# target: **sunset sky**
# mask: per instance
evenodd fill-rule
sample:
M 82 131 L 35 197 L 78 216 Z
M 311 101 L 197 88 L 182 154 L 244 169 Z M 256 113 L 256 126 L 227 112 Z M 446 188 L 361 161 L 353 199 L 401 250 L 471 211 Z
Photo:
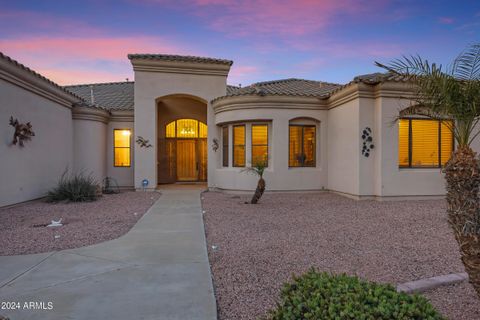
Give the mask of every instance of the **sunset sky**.
M 385 62 L 405 54 L 418 54 L 441 63 L 447 63 L 469 44 L 480 41 L 480 1 L 366 0 L 299 0 L 295 1 L 253 0 L 188 0 L 62 1 L 39 0 L 35 1 L 0 1 L 0 51 L 62 85 L 70 84 L 133 80 L 133 73 L 127 53 L 162 53 L 207 56 L 235 60 L 227 83 L 247 85 L 253 82 L 293 77 L 341 83 L 349 82 L 356 75 L 380 71 L 372 64 L 375 60 Z

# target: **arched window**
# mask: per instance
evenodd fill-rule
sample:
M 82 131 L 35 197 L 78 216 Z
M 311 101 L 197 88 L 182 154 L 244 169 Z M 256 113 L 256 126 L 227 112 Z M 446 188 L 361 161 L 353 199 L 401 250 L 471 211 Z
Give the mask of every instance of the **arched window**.
M 178 119 L 180 120 L 173 121 L 166 125 L 166 138 L 207 138 L 207 125 L 197 120 L 193 119 Z

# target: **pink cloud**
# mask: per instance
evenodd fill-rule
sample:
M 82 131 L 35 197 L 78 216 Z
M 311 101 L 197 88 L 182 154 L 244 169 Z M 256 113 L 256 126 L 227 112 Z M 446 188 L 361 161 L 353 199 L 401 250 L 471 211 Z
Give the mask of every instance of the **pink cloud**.
M 299 36 L 314 32 L 322 29 L 330 23 L 333 14 L 339 11 L 344 11 L 349 12 L 357 6 L 355 1 L 337 1 L 333 0 L 319 1 L 304 0 L 294 1 L 257 0 L 235 1 L 231 1 L 225 4 L 221 4 L 222 8 L 221 14 L 212 14 L 213 12 L 208 10 L 208 4 L 203 4 L 206 0 L 198 0 L 199 10 L 198 15 L 203 16 L 208 18 L 212 29 L 237 36 L 246 36 L 254 34 L 266 34 L 289 35 Z
M 237 66 L 234 64 L 231 69 L 228 78 L 229 83 L 236 84 L 245 84 L 245 81 L 254 77 L 254 76 L 259 74 L 260 72 L 259 68 L 255 66 L 243 65 Z
M 85 70 L 68 70 L 41 68 L 35 70 L 44 76 L 60 85 L 82 84 L 93 83 L 110 82 L 123 81 L 129 78 L 129 80 L 133 80 L 133 71 L 127 71 L 121 74 L 112 72 L 105 71 L 91 70 L 93 69 Z
M 336 22 L 338 15 L 344 15 L 364 18 L 366 12 L 374 13 L 378 11 L 389 2 L 385 0 L 372 0 L 368 1 L 352 0 L 268 0 L 197 0 L 190 1 L 184 0 L 139 0 L 146 4 L 161 4 L 162 6 L 177 7 L 203 19 L 211 29 L 235 37 L 242 37 L 264 35 L 293 36 L 300 36 L 324 30 L 328 26 Z
M 127 57 L 127 53 L 163 53 L 190 54 L 189 50 L 184 47 L 158 37 L 103 37 L 81 38 L 53 37 L 26 37 L 19 39 L 0 39 L 0 47 L 5 54 L 36 71 L 43 74 L 48 78 L 60 84 L 111 81 L 123 81 L 126 77 L 133 78 L 131 65 Z
M 127 53 L 144 52 L 175 53 L 184 52 L 185 50 L 174 44 L 169 43 L 165 40 L 155 37 L 102 37 L 80 38 L 54 37 L 31 37 L 33 38 L 11 39 L 0 39 L 0 47 L 7 52 L 9 52 L 15 56 L 30 55 L 50 59 L 72 59 L 89 60 L 94 59 L 117 60 L 127 60 Z

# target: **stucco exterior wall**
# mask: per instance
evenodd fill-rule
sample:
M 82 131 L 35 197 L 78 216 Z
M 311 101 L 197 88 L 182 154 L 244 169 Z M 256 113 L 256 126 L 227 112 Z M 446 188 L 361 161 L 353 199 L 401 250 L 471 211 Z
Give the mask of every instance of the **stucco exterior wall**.
M 137 145 L 135 145 L 135 188 L 141 188 L 141 182 L 144 178 L 149 180 L 149 188 L 156 188 L 157 184 L 157 101 L 161 98 L 170 95 L 181 95 L 183 94 L 199 98 L 207 104 L 208 146 L 208 181 L 209 185 L 215 183 L 215 177 L 212 173 L 215 168 L 214 163 L 218 161 L 218 156 L 210 147 L 214 138 L 218 138 L 218 133 L 214 125 L 215 119 L 212 107 L 209 102 L 216 97 L 222 96 L 226 94 L 226 80 L 229 67 L 223 74 L 216 75 L 212 74 L 200 74 L 180 73 L 176 73 L 161 71 L 141 71 L 135 67 L 135 62 L 133 62 L 135 73 L 135 95 L 134 99 L 135 109 L 135 120 L 136 136 L 141 136 L 154 142 L 152 148 L 146 149 L 142 149 Z
M 133 121 L 110 121 L 106 132 L 107 144 L 106 161 L 106 165 L 107 171 L 106 175 L 115 179 L 121 188 L 133 188 L 134 184 L 134 152 L 135 138 L 134 125 Z M 114 142 L 113 144 L 114 131 L 115 129 L 127 129 L 131 130 L 130 141 L 130 147 L 131 145 L 130 154 L 130 167 L 114 167 Z
M 106 163 L 107 159 L 107 124 L 103 122 L 92 120 L 74 119 L 73 122 L 74 132 L 73 136 L 74 152 L 74 172 L 83 172 L 88 175 L 91 174 L 99 184 L 106 177 L 107 171 L 107 167 Z
M 320 190 L 327 187 L 327 110 L 322 110 L 319 105 L 315 107 L 302 107 L 293 101 L 290 108 L 284 108 L 280 102 L 265 104 L 260 98 L 258 106 L 253 102 L 244 107 L 238 106 L 226 111 L 222 111 L 216 114 L 217 130 L 220 134 L 221 127 L 227 124 L 230 130 L 229 157 L 229 167 L 221 167 L 221 161 L 216 161 L 215 182 L 211 187 L 229 190 L 251 190 L 255 188 L 258 180 L 256 176 L 241 172 L 242 168 L 232 167 L 232 124 L 246 124 L 246 160 L 247 166 L 251 165 L 251 125 L 257 123 L 267 123 L 269 127 L 269 166 L 265 172 L 265 178 L 268 190 L 273 191 L 296 190 Z M 289 168 L 288 164 L 289 150 L 289 125 L 291 121 L 297 124 L 316 124 L 316 167 L 301 167 Z M 219 160 L 221 159 L 222 147 L 216 151 Z
M 392 120 L 399 116 L 399 111 L 408 106 L 410 102 L 394 97 L 379 97 L 378 102 L 382 106 L 376 110 L 381 114 L 377 118 L 382 120 L 378 124 L 380 128 L 379 132 L 382 138 L 380 145 L 381 149 L 381 161 L 378 168 L 380 175 L 377 179 L 377 196 L 387 197 L 410 196 L 443 196 L 445 193 L 445 182 L 444 175 L 439 168 L 399 168 L 398 163 L 398 123 L 392 124 Z M 472 143 L 472 147 L 477 153 L 480 149 L 480 142 L 478 138 Z
M 328 189 L 330 190 L 352 195 L 359 195 L 359 183 L 360 139 L 359 135 L 360 131 L 359 120 L 359 100 L 355 99 L 335 107 L 328 110 L 328 140 L 327 144 L 328 156 Z
M 33 92 L 4 80 L 0 79 L 0 197 L 0 207 L 41 197 L 45 195 L 48 190 L 54 187 L 64 170 L 68 167 L 72 168 L 73 152 L 72 138 L 73 132 L 71 109 Z M 11 144 L 13 138 L 14 128 L 8 125 L 10 116 L 17 118 L 22 123 L 31 122 L 35 135 L 32 140 L 25 143 L 25 147 Z

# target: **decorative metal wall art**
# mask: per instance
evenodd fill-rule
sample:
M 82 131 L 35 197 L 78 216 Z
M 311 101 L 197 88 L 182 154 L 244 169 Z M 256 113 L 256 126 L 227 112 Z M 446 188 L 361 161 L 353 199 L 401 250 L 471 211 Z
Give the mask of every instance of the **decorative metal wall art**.
M 35 134 L 32 129 L 32 126 L 30 122 L 28 122 L 24 124 L 19 122 L 18 119 L 14 119 L 11 115 L 9 124 L 15 128 L 12 144 L 14 145 L 19 144 L 19 146 L 23 147 L 25 141 L 31 140 L 31 137 L 35 136 Z
M 371 153 L 371 150 L 375 147 L 373 143 L 372 132 L 371 128 L 367 127 L 362 131 L 362 135 L 361 137 L 363 141 L 362 150 L 362 155 L 366 157 L 369 157 Z

